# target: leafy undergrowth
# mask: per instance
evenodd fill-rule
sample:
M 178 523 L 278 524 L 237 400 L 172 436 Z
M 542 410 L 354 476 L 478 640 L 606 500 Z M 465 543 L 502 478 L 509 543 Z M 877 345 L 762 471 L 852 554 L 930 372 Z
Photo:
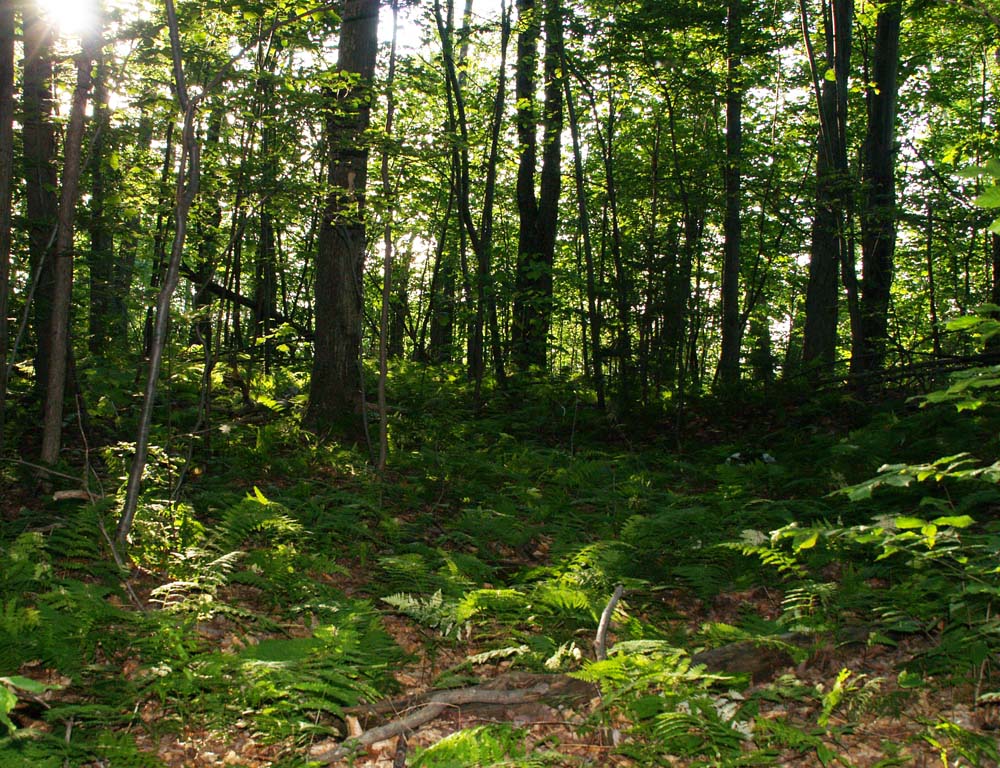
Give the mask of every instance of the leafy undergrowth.
M 383 720 L 406 716 L 414 693 L 468 687 L 528 671 L 577 680 L 588 694 L 559 699 L 448 709 L 401 741 L 394 738 L 357 752 L 354 765 L 466 766 L 729 765 L 996 765 L 1000 563 L 997 416 L 988 404 L 958 413 L 951 403 L 883 410 L 852 430 L 836 414 L 860 407 L 842 399 L 806 406 L 757 408 L 763 420 L 714 422 L 717 405 L 696 406 L 677 435 L 678 419 L 645 420 L 645 436 L 609 426 L 572 382 L 533 382 L 529 392 L 495 393 L 475 411 L 462 383 L 444 374 L 401 370 L 391 380 L 393 463 L 385 478 L 374 477 L 359 452 L 319 443 L 295 427 L 295 410 L 216 423 L 212 442 L 161 451 L 153 465 L 133 535 L 131 573 L 117 570 L 107 544 L 119 504 L 117 495 L 93 503 L 8 496 L 0 548 L 0 766 L 307 766 L 316 748 L 370 729 L 362 703 L 401 701 Z M 598 624 L 618 584 L 625 595 L 614 607 L 604 660 L 595 655 Z M 129 447 L 116 445 L 104 453 L 105 487 L 113 487 Z M 10 470 L 3 483 L 13 489 L 31 481 Z

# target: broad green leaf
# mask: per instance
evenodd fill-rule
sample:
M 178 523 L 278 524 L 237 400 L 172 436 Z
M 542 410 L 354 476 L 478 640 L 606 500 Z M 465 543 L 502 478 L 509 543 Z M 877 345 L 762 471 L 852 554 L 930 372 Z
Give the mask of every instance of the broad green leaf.
M 986 173 L 986 168 L 977 165 L 973 165 L 956 171 L 956 175 L 962 178 L 974 179 L 980 177 Z
M 817 544 L 818 538 L 818 532 L 812 532 L 812 533 L 794 544 L 794 548 L 796 552 L 813 548 Z
M 974 315 L 965 315 L 949 320 L 946 324 L 947 330 L 951 331 L 962 330 L 974 327 L 982 323 L 984 318 Z
M 975 205 L 985 208 L 996 208 L 1000 207 L 1000 186 L 994 186 L 988 188 L 974 200 Z
M 55 687 L 23 676 L 11 676 L 7 677 L 0 677 L 0 683 L 5 683 L 15 688 L 27 691 L 31 693 L 40 694 Z
M 957 528 L 965 528 L 974 524 L 975 520 L 971 517 L 967 515 L 962 515 L 960 516 L 945 516 L 937 518 L 932 521 L 935 525 L 942 526 L 949 526 Z
M 8 714 L 13 710 L 17 703 L 17 697 L 5 686 L 0 685 L 0 722 L 8 728 L 9 732 L 13 732 L 17 729 L 13 722 L 9 719 Z
M 908 516 L 900 516 L 895 518 L 895 524 L 898 529 L 906 530 L 907 529 L 919 529 L 926 525 L 926 521 L 919 518 Z

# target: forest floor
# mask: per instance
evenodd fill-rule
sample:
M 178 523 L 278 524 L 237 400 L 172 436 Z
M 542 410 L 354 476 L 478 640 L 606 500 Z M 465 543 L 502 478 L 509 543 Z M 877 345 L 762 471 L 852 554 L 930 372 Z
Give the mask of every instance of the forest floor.
M 516 410 L 506 401 L 475 417 L 458 409 L 459 394 L 396 393 L 405 417 L 394 424 L 394 464 L 384 478 L 371 474 L 359 452 L 314 444 L 283 415 L 245 423 L 233 417 L 201 462 L 190 462 L 182 503 L 168 504 L 149 494 L 134 537 L 134 571 L 123 578 L 110 561 L 103 532 L 115 523 L 114 499 L 85 504 L 36 493 L 31 476 L 11 462 L 0 504 L 0 676 L 0 766 L 150 766 L 507 766 L 963 766 L 998 765 L 1000 631 L 992 602 L 1000 592 L 996 559 L 1000 497 L 992 476 L 958 474 L 972 464 L 937 463 L 937 476 L 918 467 L 976 446 L 979 463 L 995 460 L 997 416 L 884 410 L 861 419 L 841 402 L 760 415 L 747 408 L 729 414 L 726 428 L 694 409 L 679 432 L 674 421 L 647 422 L 645 435 L 612 428 L 555 386 Z M 178 468 L 165 455 L 151 482 L 169 488 Z M 102 469 L 114 473 L 114 453 L 108 451 Z M 344 737 L 362 740 L 346 754 Z M 894 462 L 892 480 L 878 468 Z

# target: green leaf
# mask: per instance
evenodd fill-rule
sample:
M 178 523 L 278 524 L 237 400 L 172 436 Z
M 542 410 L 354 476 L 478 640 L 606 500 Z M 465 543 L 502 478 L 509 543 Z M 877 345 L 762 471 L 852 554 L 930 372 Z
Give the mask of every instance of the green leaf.
M 986 170 L 983 166 L 973 165 L 956 171 L 956 175 L 962 178 L 973 179 L 978 178 L 985 174 Z
M 828 81 L 835 82 L 837 78 L 836 77 L 836 71 L 832 68 L 828 68 L 824 74 L 824 79 Z
M 256 485 L 253 488 L 253 494 L 257 501 L 264 505 L 271 503 L 264 495 Z
M 27 691 L 31 693 L 40 694 L 57 686 L 48 685 L 44 683 L 22 676 L 11 676 L 7 677 L 0 677 L 0 683 L 4 683 L 12 687 Z
M 13 722 L 9 719 L 8 714 L 13 710 L 17 703 L 17 698 L 6 686 L 0 686 L 0 722 L 8 728 L 9 732 L 13 732 L 17 729 Z
M 971 517 L 967 515 L 959 516 L 945 516 L 934 519 L 932 523 L 938 526 L 949 526 L 957 528 L 966 528 L 974 524 L 975 520 Z
M 994 186 L 987 189 L 974 199 L 974 204 L 980 207 L 987 208 L 996 208 L 1000 207 L 1000 186 Z
M 905 530 L 908 529 L 917 529 L 922 528 L 926 525 L 926 521 L 919 518 L 908 516 L 900 516 L 895 518 L 895 526 L 899 529 Z
M 818 538 L 818 532 L 812 532 L 812 534 L 807 536 L 794 544 L 794 548 L 796 552 L 813 548 L 817 544 Z

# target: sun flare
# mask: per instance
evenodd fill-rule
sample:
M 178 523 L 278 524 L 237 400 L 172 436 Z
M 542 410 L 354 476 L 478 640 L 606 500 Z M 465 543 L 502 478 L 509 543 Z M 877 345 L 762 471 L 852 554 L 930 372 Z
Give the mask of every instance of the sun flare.
M 92 0 L 37 0 L 39 6 L 50 23 L 54 25 L 62 34 L 70 36 L 79 36 L 91 29 L 97 22 L 96 3 Z

